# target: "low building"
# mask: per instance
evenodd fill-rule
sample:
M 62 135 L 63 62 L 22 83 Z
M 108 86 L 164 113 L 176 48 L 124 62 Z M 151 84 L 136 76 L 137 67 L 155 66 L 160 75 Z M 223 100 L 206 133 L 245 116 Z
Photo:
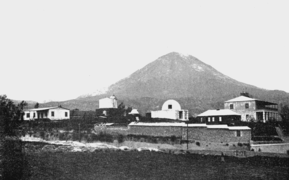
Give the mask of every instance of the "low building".
M 227 109 L 217 109 L 215 110 L 208 110 L 198 115 L 197 118 L 201 123 L 214 124 L 231 124 L 236 122 L 240 122 L 241 120 L 241 115 L 231 110 Z
M 151 111 L 151 118 L 169 119 L 175 120 L 188 121 L 189 117 L 189 115 L 188 110 L 181 109 L 181 107 L 179 103 L 177 101 L 173 100 L 168 100 L 163 104 L 162 109 L 163 110 L 155 111 Z
M 70 110 L 62 107 L 47 107 L 43 108 L 37 108 L 24 110 L 24 115 L 23 119 L 26 120 L 33 120 L 42 119 L 59 120 L 70 119 Z
M 278 104 L 257 99 L 242 95 L 240 96 L 227 101 L 225 101 L 224 106 L 225 109 L 229 109 L 241 115 L 241 120 L 244 121 L 259 121 L 266 122 L 271 119 L 277 120 L 281 120 L 278 111 Z

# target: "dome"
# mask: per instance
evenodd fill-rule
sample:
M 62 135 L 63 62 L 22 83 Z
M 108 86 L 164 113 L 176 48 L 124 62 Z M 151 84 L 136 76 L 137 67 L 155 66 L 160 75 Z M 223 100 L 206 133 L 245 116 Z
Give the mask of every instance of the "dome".
M 180 105 L 177 101 L 173 100 L 168 100 L 163 104 L 162 109 L 163 110 L 181 110 L 181 106 Z

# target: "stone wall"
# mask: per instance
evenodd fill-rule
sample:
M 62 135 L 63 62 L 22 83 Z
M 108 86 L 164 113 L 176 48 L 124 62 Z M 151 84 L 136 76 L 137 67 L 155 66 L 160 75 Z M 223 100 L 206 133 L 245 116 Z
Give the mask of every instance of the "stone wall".
M 188 136 L 189 140 L 200 141 L 212 142 L 219 143 L 250 143 L 251 135 L 251 131 L 249 130 L 240 130 L 241 136 L 237 138 L 237 134 L 236 130 L 220 129 L 210 129 L 203 127 L 189 127 L 188 130 Z M 185 126 L 183 129 L 182 135 L 183 139 L 187 139 L 187 129 Z
M 166 137 L 171 136 L 181 137 L 182 135 L 182 127 L 172 126 L 133 126 L 129 128 L 128 134 L 142 135 L 153 136 L 162 136 Z
M 238 130 L 239 131 L 241 136 L 239 138 L 237 135 L 237 130 L 233 130 L 224 128 L 220 128 L 216 129 L 214 128 L 200 127 L 191 127 L 181 126 L 153 126 L 137 125 L 135 126 L 130 126 L 128 133 L 129 134 L 139 135 L 154 136 L 172 136 L 181 137 L 183 141 L 188 139 L 188 140 L 192 142 L 198 141 L 207 142 L 222 143 L 235 144 L 240 143 L 245 144 L 249 144 L 251 139 L 251 130 Z M 188 132 L 188 137 L 187 135 Z
M 289 143 L 280 143 L 276 144 L 257 144 L 251 145 L 251 150 L 256 151 L 254 152 L 259 152 L 276 153 L 282 153 L 287 154 L 289 150 Z

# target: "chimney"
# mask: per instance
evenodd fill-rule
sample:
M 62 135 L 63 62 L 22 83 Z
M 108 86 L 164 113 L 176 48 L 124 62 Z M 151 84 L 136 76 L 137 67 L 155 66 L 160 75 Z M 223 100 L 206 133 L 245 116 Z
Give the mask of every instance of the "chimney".
M 241 96 L 250 97 L 249 93 L 247 92 L 241 92 L 240 94 Z

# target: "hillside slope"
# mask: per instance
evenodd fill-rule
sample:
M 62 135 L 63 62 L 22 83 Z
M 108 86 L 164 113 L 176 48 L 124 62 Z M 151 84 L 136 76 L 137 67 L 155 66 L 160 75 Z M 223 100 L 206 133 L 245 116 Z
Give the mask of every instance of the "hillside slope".
M 113 94 L 117 96 L 119 100 L 123 102 L 128 106 L 139 109 L 142 114 L 150 110 L 160 109 L 164 101 L 168 99 L 174 99 L 180 102 L 183 109 L 188 109 L 191 115 L 196 114 L 208 109 L 215 108 L 223 108 L 223 102 L 237 96 L 244 91 L 248 92 L 256 98 L 257 98 L 278 103 L 289 103 L 289 94 L 283 91 L 270 91 L 237 81 L 219 72 L 211 66 L 204 63 L 191 55 L 185 56 L 176 52 L 172 52 L 161 57 L 125 78 L 110 86 L 105 94 L 81 98 L 60 103 L 69 108 L 76 108 L 86 110 L 95 110 L 98 106 L 98 99 Z M 53 102 L 45 105 L 60 104 L 57 102 Z

